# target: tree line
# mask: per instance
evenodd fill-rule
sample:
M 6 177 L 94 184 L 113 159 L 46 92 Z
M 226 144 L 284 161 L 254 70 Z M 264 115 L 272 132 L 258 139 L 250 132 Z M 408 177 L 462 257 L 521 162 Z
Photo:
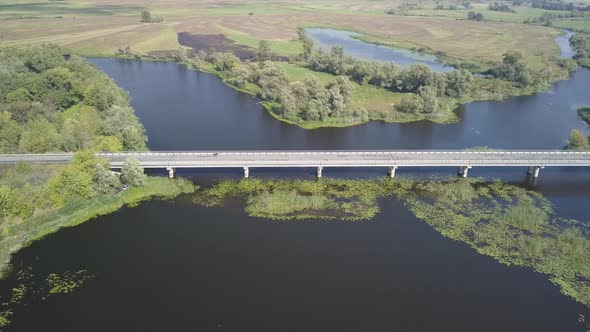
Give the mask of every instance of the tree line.
M 535 8 L 539 8 L 547 10 L 571 11 L 577 10 L 580 11 L 590 11 L 590 5 L 580 5 L 576 6 L 573 2 L 567 2 L 560 0 L 531 0 L 531 7 Z
M 488 9 L 492 11 L 497 11 L 514 13 L 515 11 L 510 6 L 505 3 L 498 2 L 494 2 L 489 4 Z
M 401 92 L 418 93 L 420 88 L 428 86 L 432 87 L 438 96 L 446 96 L 456 98 L 460 98 L 469 94 L 473 88 L 474 82 L 473 75 L 465 69 L 461 69 L 445 73 L 438 73 L 431 70 L 429 66 L 422 64 L 414 64 L 407 67 L 400 66 L 392 62 L 386 63 L 364 60 L 344 55 L 343 47 L 335 45 L 330 52 L 325 52 L 320 49 L 314 51 L 306 63 L 307 67 L 315 71 L 325 72 L 335 75 L 344 75 L 360 84 L 370 84 L 385 88 L 395 92 Z
M 284 70 L 271 60 L 245 63 L 230 53 L 207 53 L 198 55 L 196 61 L 203 60 L 212 63 L 215 69 L 225 81 L 234 86 L 241 88 L 249 85 L 257 88 L 257 95 L 273 113 L 289 120 L 298 121 L 329 121 L 330 119 L 359 118 L 363 117 L 366 122 L 368 118 L 367 112 L 363 110 L 354 110 L 350 105 L 353 87 L 347 76 L 336 76 L 324 85 L 315 75 L 307 75 L 302 82 L 298 81 L 291 82 Z
M 570 38 L 570 42 L 572 47 L 577 53 L 573 57 L 579 66 L 590 69 L 590 33 L 577 32 Z
M 136 159 L 127 159 L 122 168 L 122 175 L 120 176 L 110 170 L 107 160 L 95 156 L 92 151 L 83 151 L 76 153 L 73 161 L 69 165 L 62 167 L 52 167 L 20 163 L 15 167 L 4 169 L 0 181 L 0 220 L 7 218 L 16 218 L 25 219 L 34 215 L 36 211 L 59 210 L 65 213 L 74 211 L 84 206 L 91 199 L 98 197 L 110 195 L 120 190 L 122 184 L 138 187 L 143 186 L 146 176 L 140 164 Z
M 93 149 L 102 151 L 145 150 L 147 139 L 144 128 L 131 108 L 128 95 L 115 84 L 110 78 L 80 57 L 54 45 L 45 44 L 23 48 L 0 47 L 0 152 L 5 153 L 23 152 L 39 153 L 55 151 L 75 151 L 83 149 Z
M 339 46 L 333 47 L 329 52 L 325 52 L 321 49 L 314 50 L 309 46 L 304 48 L 302 56 L 305 62 L 305 66 L 315 71 L 325 72 L 335 75 L 345 76 L 360 84 L 369 84 L 385 88 L 391 91 L 407 93 L 395 109 L 400 112 L 426 115 L 438 115 L 448 113 L 453 103 L 441 102 L 440 98 L 461 98 L 469 95 L 474 88 L 475 80 L 473 76 L 468 70 L 460 69 L 445 73 L 438 73 L 431 70 L 426 64 L 414 64 L 407 67 L 400 66 L 392 62 L 386 63 L 364 60 L 344 55 L 343 47 Z M 306 38 L 303 45 L 310 43 Z

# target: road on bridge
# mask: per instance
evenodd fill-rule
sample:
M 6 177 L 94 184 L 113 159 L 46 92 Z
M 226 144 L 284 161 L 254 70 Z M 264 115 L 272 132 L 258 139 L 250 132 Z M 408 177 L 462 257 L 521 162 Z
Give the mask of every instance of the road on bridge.
M 161 151 L 149 152 L 97 153 L 108 160 L 113 168 L 120 167 L 128 157 L 137 158 L 145 168 L 157 168 L 180 167 L 195 168 L 204 167 L 208 168 L 223 167 L 315 167 L 319 166 L 330 167 L 385 167 L 396 166 L 400 167 L 453 166 L 590 166 L 590 152 L 554 151 L 396 151 L 218 151 Z M 47 164 L 56 163 L 69 163 L 74 155 L 70 153 L 53 153 L 51 154 L 0 154 L 0 164 L 14 164 L 18 162 L 23 162 Z
M 112 168 L 121 168 L 128 157 L 137 158 L 144 168 L 166 168 L 172 178 L 176 168 L 224 168 L 239 167 L 244 169 L 244 176 L 249 177 L 249 167 L 317 167 L 317 175 L 321 178 L 323 167 L 388 167 L 390 176 L 394 177 L 397 167 L 429 167 L 452 166 L 460 167 L 460 172 L 465 178 L 470 167 L 480 166 L 497 167 L 522 166 L 529 167 L 529 172 L 537 177 L 541 168 L 552 166 L 590 166 L 590 152 L 566 151 L 217 151 L 153 151 L 145 152 L 99 153 L 97 155 L 108 160 Z M 42 164 L 69 163 L 73 157 L 73 153 L 55 153 L 53 154 L 8 154 L 0 155 L 0 164 L 14 164 L 19 162 L 38 163 Z

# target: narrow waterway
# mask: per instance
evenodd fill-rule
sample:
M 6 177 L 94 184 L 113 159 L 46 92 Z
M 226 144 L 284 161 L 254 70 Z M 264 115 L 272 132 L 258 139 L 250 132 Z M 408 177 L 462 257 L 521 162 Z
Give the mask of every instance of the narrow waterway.
M 355 32 L 325 28 L 306 28 L 305 33 L 318 47 L 325 51 L 329 51 L 333 46 L 342 46 L 346 55 L 362 58 L 368 60 L 387 62 L 394 62 L 403 66 L 407 66 L 418 63 L 427 65 L 433 70 L 438 72 L 453 71 L 453 67 L 447 66 L 437 60 L 435 56 L 428 54 L 415 52 L 404 48 L 396 48 L 369 43 L 363 41 L 357 38 L 363 35 Z

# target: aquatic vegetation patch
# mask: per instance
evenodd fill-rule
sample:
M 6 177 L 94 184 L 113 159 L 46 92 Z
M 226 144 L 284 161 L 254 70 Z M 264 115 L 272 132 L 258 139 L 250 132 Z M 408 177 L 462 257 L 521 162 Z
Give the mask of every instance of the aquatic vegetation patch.
M 206 206 L 221 206 L 227 198 L 243 198 L 247 215 L 278 220 L 303 219 L 371 220 L 380 210 L 378 199 L 390 196 L 400 199 L 417 218 L 424 221 L 445 237 L 466 243 L 479 253 L 492 257 L 503 264 L 528 267 L 548 275 L 551 282 L 560 287 L 561 292 L 590 308 L 590 225 L 579 221 L 561 218 L 555 215 L 549 201 L 539 193 L 498 181 L 485 181 L 481 179 L 445 179 L 417 180 L 396 178 L 392 179 L 358 180 L 335 179 L 309 180 L 265 180 L 249 179 L 240 181 L 232 180 L 223 181 L 196 194 L 195 203 Z
M 86 270 L 70 271 L 66 271 L 59 273 L 51 273 L 46 277 L 34 275 L 32 268 L 28 267 L 18 271 L 16 275 L 16 286 L 12 288 L 11 293 L 6 298 L 2 297 L 2 303 L 0 303 L 0 328 L 10 325 L 14 311 L 24 307 L 28 307 L 35 303 L 47 300 L 48 298 L 57 294 L 65 294 L 70 293 L 80 287 L 94 276 Z
M 49 288 L 49 294 L 64 294 L 69 293 L 73 291 L 84 284 L 88 279 L 93 277 L 85 270 L 74 271 L 76 272 L 68 271 L 61 274 L 55 273 L 48 274 L 47 281 Z
M 396 184 L 390 181 L 364 181 L 327 179 L 320 181 L 288 180 L 264 180 L 250 179 L 245 181 L 227 180 L 219 183 L 212 187 L 198 193 L 195 197 L 195 202 L 201 205 L 210 207 L 222 205 L 226 198 L 235 197 L 243 197 L 245 201 L 245 212 L 251 216 L 278 220 L 303 219 L 369 220 L 380 210 L 376 199 L 391 193 Z

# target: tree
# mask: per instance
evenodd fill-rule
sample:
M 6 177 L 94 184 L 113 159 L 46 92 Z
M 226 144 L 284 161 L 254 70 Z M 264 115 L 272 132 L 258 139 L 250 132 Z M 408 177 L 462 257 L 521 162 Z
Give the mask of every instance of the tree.
M 232 69 L 230 74 L 229 83 L 236 86 L 241 87 L 251 80 L 252 78 L 252 72 L 249 67 L 249 66 L 238 64 Z
M 0 113 L 0 152 L 4 153 L 8 153 L 16 151 L 18 147 L 21 132 L 22 128 L 11 118 L 11 114 L 5 111 Z
M 329 55 L 329 61 L 327 65 L 327 70 L 331 73 L 337 75 L 345 75 L 344 68 L 344 50 L 342 46 L 337 45 L 332 48 Z
M 422 100 L 422 113 L 428 113 L 432 114 L 437 112 L 439 108 L 437 94 L 434 88 L 429 86 L 425 86 L 420 89 L 419 96 Z
M 287 77 L 284 71 L 274 63 L 270 61 L 265 61 L 260 67 L 257 73 L 256 83 L 259 85 L 261 90 L 260 95 L 263 100 L 275 100 L 279 98 L 282 89 L 287 86 L 289 82 Z
M 422 112 L 423 108 L 423 102 L 421 98 L 417 94 L 411 93 L 403 96 L 399 103 L 395 106 L 396 110 L 400 111 L 400 112 L 417 114 Z
M 98 136 L 94 141 L 94 147 L 97 151 L 112 152 L 116 152 L 123 151 L 123 145 L 121 141 L 115 136 Z
M 581 132 L 579 130 L 573 129 L 570 134 L 569 141 L 569 147 L 574 148 L 583 148 L 588 146 L 588 138 Z
M 307 61 L 309 60 L 313 52 L 314 43 L 311 39 L 304 36 L 303 41 L 303 51 L 302 55 L 304 60 Z
M 137 187 L 143 186 L 145 182 L 146 176 L 144 173 L 144 170 L 138 160 L 134 158 L 127 158 L 125 161 L 123 166 L 121 170 L 122 172 L 122 176 L 123 182 L 132 186 Z
M 32 120 L 27 123 L 21 137 L 19 144 L 20 149 L 24 152 L 39 153 L 49 152 L 58 150 L 59 144 L 59 136 L 55 127 L 45 119 L 39 119 L 35 120 Z
M 101 194 L 105 194 L 109 193 L 121 183 L 118 177 L 101 163 L 98 163 L 95 168 L 94 176 L 94 180 L 96 183 L 96 188 L 97 192 Z
M 96 193 L 94 187 L 94 182 L 92 173 L 86 172 L 84 167 L 73 162 L 73 163 L 69 165 L 57 176 L 49 180 L 48 183 L 53 201 L 56 206 L 61 208 L 66 202 L 71 200 L 88 199 L 94 197 Z
M 502 58 L 502 62 L 507 65 L 513 66 L 518 64 L 519 63 L 523 60 L 523 54 L 517 51 L 509 50 L 503 54 Z
M 326 89 L 330 90 L 334 90 L 340 95 L 341 95 L 345 103 L 349 102 L 352 95 L 353 88 L 352 84 L 349 79 L 345 76 L 338 76 L 331 79 L 326 85 Z
M 470 11 L 467 16 L 468 20 L 480 21 L 484 20 L 484 17 L 482 13 L 477 13 L 473 11 Z
M 434 78 L 433 77 L 435 73 L 426 65 L 422 64 L 414 64 L 409 67 L 402 70 L 399 75 L 396 86 L 397 90 L 404 92 L 409 92 L 418 93 L 419 88 L 430 84 Z
M 9 214 L 11 212 L 14 198 L 14 195 L 11 188 L 8 186 L 4 185 L 0 185 L 0 216 L 5 216 Z
M 152 16 L 150 11 L 148 10 L 143 10 L 141 13 L 141 22 L 152 22 Z
M 111 136 L 115 136 L 122 142 L 125 149 L 135 151 L 145 150 L 147 138 L 145 135 L 145 129 L 138 119 L 135 115 L 134 110 L 130 107 L 123 107 L 115 105 L 105 112 L 105 117 L 102 130 L 104 135 Z
M 270 60 L 272 55 L 269 42 L 265 40 L 261 40 L 259 43 L 259 46 L 256 57 L 258 61 L 265 61 Z
M 445 80 L 446 78 L 446 87 L 445 94 L 451 97 L 456 98 L 460 98 L 470 93 L 473 89 L 475 81 L 472 74 L 468 70 L 464 69 L 460 69 L 446 73 Z

